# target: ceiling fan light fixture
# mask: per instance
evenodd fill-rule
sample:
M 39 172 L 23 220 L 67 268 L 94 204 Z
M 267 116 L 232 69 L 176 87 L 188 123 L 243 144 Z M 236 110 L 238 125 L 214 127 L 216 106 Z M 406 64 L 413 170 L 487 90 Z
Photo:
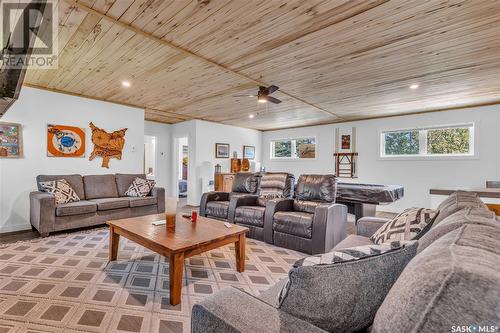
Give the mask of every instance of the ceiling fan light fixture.
M 268 99 L 269 98 L 265 95 L 260 95 L 262 96 L 258 96 L 258 102 L 261 103 L 267 103 Z

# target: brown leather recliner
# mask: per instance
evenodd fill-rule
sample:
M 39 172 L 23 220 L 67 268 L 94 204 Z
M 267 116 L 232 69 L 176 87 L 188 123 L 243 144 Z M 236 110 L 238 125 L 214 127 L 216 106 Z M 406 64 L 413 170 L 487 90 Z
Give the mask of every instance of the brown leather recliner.
M 236 174 L 233 183 L 231 192 L 225 192 L 215 191 L 204 193 L 202 196 L 200 204 L 200 216 L 209 217 L 220 220 L 227 220 L 228 218 L 229 203 L 232 198 L 243 196 L 256 196 L 258 185 L 259 174 L 248 172 L 241 172 Z
M 273 205 L 270 204 L 287 198 L 291 198 L 293 194 L 294 176 L 288 173 L 263 173 L 260 178 L 260 182 L 258 192 L 258 196 L 245 196 L 232 199 L 230 203 L 228 219 L 230 223 L 235 223 L 249 228 L 248 237 L 272 243 L 272 224 L 265 225 L 265 216 L 274 214 Z
M 298 180 L 295 193 L 295 199 L 283 200 L 271 204 L 267 209 L 274 212 L 272 216 L 266 216 L 265 225 L 272 225 L 274 245 L 312 254 L 324 253 L 329 251 L 338 243 L 346 237 L 347 206 L 335 203 L 336 193 L 336 180 L 334 175 L 301 175 Z

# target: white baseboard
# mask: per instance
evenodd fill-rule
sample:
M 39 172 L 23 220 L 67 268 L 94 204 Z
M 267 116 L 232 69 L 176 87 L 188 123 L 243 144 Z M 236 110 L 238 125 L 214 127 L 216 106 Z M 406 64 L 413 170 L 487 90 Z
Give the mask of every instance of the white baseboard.
M 31 225 L 29 224 L 15 224 L 17 225 L 12 225 L 4 226 L 0 227 L 0 234 L 24 230 L 31 230 Z

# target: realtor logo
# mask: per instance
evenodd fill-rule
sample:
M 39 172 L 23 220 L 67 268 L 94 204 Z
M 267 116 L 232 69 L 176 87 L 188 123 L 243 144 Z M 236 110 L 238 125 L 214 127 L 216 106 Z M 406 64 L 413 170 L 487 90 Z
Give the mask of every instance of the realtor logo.
M 56 7 L 52 0 L 1 0 L 0 16 L 0 35 L 2 48 L 0 57 L 2 68 L 18 68 L 52 69 L 57 68 L 57 25 L 58 23 Z

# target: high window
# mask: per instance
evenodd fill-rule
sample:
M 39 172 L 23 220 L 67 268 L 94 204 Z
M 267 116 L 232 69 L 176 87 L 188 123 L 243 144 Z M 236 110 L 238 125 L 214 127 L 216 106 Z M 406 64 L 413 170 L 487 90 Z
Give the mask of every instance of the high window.
M 270 145 L 271 157 L 273 159 L 314 159 L 316 156 L 316 139 L 313 137 L 305 137 L 307 138 L 285 139 L 272 141 Z
M 461 125 L 411 129 L 388 131 L 381 132 L 380 144 L 380 157 L 439 156 L 474 156 L 474 124 L 464 124 Z

